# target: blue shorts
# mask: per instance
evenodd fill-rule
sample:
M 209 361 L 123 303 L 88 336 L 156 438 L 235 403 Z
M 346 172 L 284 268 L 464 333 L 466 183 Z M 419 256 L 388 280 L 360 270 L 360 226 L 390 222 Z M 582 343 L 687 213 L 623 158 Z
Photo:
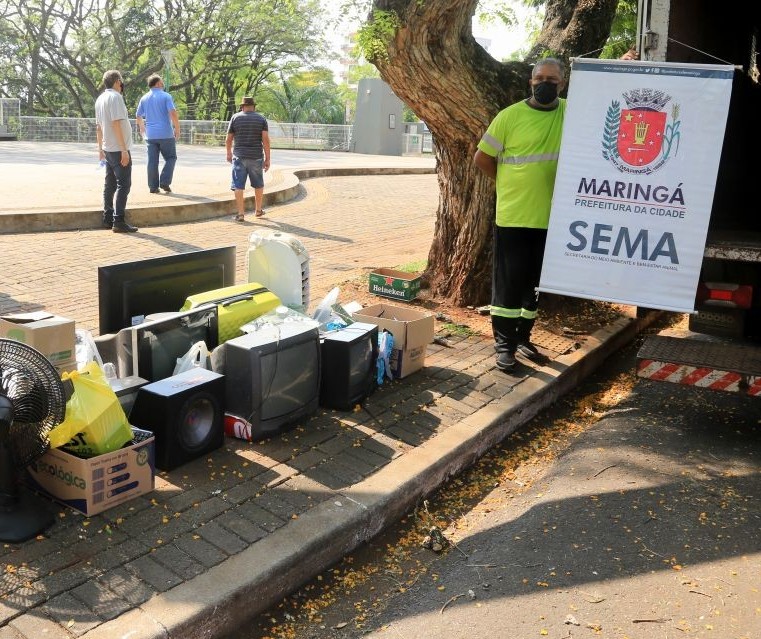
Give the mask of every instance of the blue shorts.
M 247 177 L 250 181 L 251 186 L 255 189 L 264 187 L 263 164 L 263 159 L 257 159 L 233 157 L 232 166 L 232 177 L 231 190 L 245 190 Z

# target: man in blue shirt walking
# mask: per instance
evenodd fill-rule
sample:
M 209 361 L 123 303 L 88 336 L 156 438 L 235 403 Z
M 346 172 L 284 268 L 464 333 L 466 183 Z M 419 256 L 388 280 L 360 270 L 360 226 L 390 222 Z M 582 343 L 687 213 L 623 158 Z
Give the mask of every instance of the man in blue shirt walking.
M 164 91 L 164 86 L 161 76 L 154 74 L 147 79 L 149 90 L 140 100 L 136 112 L 136 120 L 140 131 L 147 144 L 148 163 L 147 168 L 148 185 L 151 193 L 159 193 L 159 187 L 166 192 L 172 192 L 170 187 L 177 158 L 176 149 L 176 141 L 180 135 L 180 125 L 175 106 L 171 95 Z M 159 153 L 164 158 L 164 165 L 159 176 Z

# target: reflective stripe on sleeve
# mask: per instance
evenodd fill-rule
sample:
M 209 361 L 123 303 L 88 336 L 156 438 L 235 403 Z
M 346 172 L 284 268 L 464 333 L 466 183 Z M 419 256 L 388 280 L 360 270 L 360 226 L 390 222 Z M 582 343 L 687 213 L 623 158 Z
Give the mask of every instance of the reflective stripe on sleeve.
M 521 309 L 520 312 L 520 317 L 526 319 L 536 319 L 538 312 L 537 310 L 533 310 L 533 311 L 525 309 Z
M 497 154 L 501 153 L 504 149 L 504 145 L 498 140 L 492 136 L 488 134 L 484 134 L 481 140 L 496 150 Z
M 547 154 L 539 154 L 519 157 L 515 156 L 504 157 L 499 158 L 499 162 L 503 164 L 524 164 L 547 161 L 553 161 L 558 159 L 560 153 L 549 153 Z

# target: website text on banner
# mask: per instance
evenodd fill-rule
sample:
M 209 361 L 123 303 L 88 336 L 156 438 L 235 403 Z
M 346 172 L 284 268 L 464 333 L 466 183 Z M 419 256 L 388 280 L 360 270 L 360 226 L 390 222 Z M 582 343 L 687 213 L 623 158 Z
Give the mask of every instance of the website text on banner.
M 564 128 L 539 291 L 680 312 L 692 312 L 709 221 L 732 84 L 733 66 L 575 59 L 573 63 Z

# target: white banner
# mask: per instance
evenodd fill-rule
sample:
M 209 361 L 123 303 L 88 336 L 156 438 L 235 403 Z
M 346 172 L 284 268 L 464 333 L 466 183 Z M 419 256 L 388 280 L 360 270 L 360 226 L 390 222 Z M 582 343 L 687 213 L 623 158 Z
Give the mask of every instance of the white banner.
M 705 243 L 727 115 L 733 74 L 733 66 L 576 59 L 573 63 L 560 155 L 539 291 L 681 312 L 692 312 Z

